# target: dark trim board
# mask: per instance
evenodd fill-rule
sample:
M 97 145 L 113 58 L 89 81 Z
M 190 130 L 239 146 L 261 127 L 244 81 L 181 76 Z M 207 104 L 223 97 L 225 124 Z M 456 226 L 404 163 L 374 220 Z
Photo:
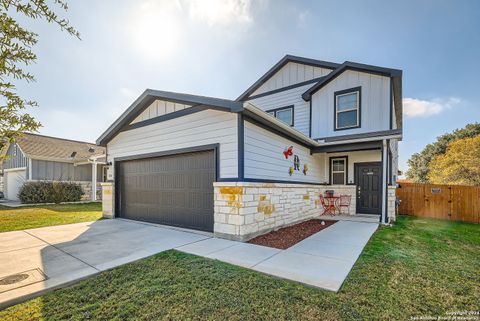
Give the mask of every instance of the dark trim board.
M 381 141 L 371 141 L 367 142 L 349 143 L 345 144 L 331 145 L 323 146 L 312 148 L 312 153 L 325 153 L 348 152 L 358 151 L 371 150 L 377 150 L 381 149 Z
M 306 101 L 311 100 L 312 95 L 329 83 L 331 81 L 346 71 L 349 70 L 379 75 L 387 77 L 396 78 L 401 78 L 402 74 L 402 71 L 397 69 L 386 68 L 375 66 L 356 63 L 346 61 L 336 69 L 332 72 L 325 76 L 325 78 L 321 80 L 302 94 L 302 98 Z
M 244 118 L 243 114 L 239 113 L 237 115 L 237 121 L 238 123 L 237 128 L 238 138 L 237 136 L 238 150 L 238 159 L 237 163 L 238 171 L 238 178 L 243 180 L 244 176 L 244 171 L 245 167 L 244 162 L 245 158 L 244 153 L 244 139 L 245 141 L 244 134 Z
M 126 131 L 147 126 L 181 117 L 195 113 L 210 109 L 223 110 L 221 109 L 213 108 L 209 106 L 201 105 L 195 105 L 190 107 L 189 107 L 182 110 L 176 111 L 163 115 L 155 117 L 142 121 L 133 124 L 129 124 L 122 127 L 118 132 Z
M 197 146 L 179 149 L 157 152 L 141 154 L 131 155 L 132 156 L 119 157 L 114 159 L 114 164 L 125 161 L 135 160 L 139 159 L 152 158 L 189 153 L 196 152 L 212 150 L 214 151 L 215 163 L 216 167 L 215 176 L 216 181 L 220 176 L 220 144 L 216 143 L 218 144 L 213 144 Z M 117 181 L 117 169 L 114 165 L 115 177 L 115 181 Z
M 317 141 L 322 140 L 326 142 L 338 142 L 344 140 L 359 139 L 376 137 L 379 136 L 400 135 L 402 134 L 402 129 L 394 129 L 392 130 L 386 130 L 371 132 L 356 134 L 343 135 L 328 137 L 312 138 Z
M 277 135 L 287 139 L 300 145 L 309 149 L 311 149 L 312 146 L 311 146 L 306 143 L 294 138 L 288 134 L 270 126 L 259 121 L 262 118 L 252 118 L 256 116 L 253 114 L 249 114 L 249 115 L 244 117 L 244 120 L 249 122 L 255 125 L 273 133 Z
M 362 103 L 362 99 L 361 86 L 357 86 L 359 87 L 355 87 L 343 90 L 337 91 L 334 92 L 334 120 L 333 118 L 334 131 L 348 130 L 351 129 L 359 128 L 361 127 L 361 123 L 362 117 L 361 118 Z M 358 124 L 355 126 L 349 127 L 337 128 L 337 96 L 338 96 L 350 93 L 356 93 L 354 92 L 358 92 L 358 108 L 357 112 Z
M 290 109 L 292 110 L 292 124 L 289 126 L 294 127 L 295 121 L 295 106 L 293 105 L 289 105 L 287 106 L 281 107 L 268 110 L 265 110 L 266 113 L 270 113 L 272 112 L 274 113 L 274 117 L 278 119 L 276 114 L 278 110 L 279 111 Z
M 315 185 L 326 185 L 328 184 L 317 182 L 307 182 L 295 181 L 281 180 L 261 179 L 247 178 L 242 179 L 244 180 L 239 180 L 236 182 L 249 182 L 268 183 L 275 183 L 296 184 Z
M 345 184 L 335 184 L 338 185 L 349 185 L 348 178 L 348 156 L 346 155 L 343 155 L 339 156 L 335 156 L 329 157 L 329 165 L 328 163 L 329 169 L 328 185 L 333 185 L 332 180 L 332 160 L 335 159 L 345 159 Z
M 241 112 L 243 109 L 243 103 L 225 99 L 187 94 L 163 91 L 147 89 L 140 95 L 110 127 L 97 139 L 96 143 L 101 146 L 105 146 L 123 127 L 129 124 L 142 112 L 147 108 L 156 100 L 161 100 L 190 105 L 206 105 L 212 107 L 226 110 L 232 112 Z
M 313 79 L 301 82 L 287 86 L 276 89 L 262 93 L 252 96 L 247 97 L 244 101 L 249 101 L 254 99 L 263 97 L 289 90 L 299 87 L 314 83 L 319 81 L 323 79 L 325 76 L 314 78 Z
M 290 55 L 286 55 L 272 67 L 252 85 L 239 96 L 235 101 L 242 101 L 246 99 L 252 93 L 262 85 L 284 66 L 288 63 L 291 62 L 329 69 L 334 70 L 340 66 L 340 64 L 318 60 Z

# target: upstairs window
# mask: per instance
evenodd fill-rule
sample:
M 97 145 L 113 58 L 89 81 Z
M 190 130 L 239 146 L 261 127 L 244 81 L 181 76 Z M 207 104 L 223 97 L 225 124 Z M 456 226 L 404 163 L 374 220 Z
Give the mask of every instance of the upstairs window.
M 266 112 L 280 120 L 290 126 L 294 126 L 294 106 L 286 106 L 288 107 L 283 107 L 266 111 Z
M 349 129 L 354 128 L 360 127 L 360 109 L 361 93 L 361 89 L 362 88 L 358 87 L 342 91 L 335 92 L 335 130 Z

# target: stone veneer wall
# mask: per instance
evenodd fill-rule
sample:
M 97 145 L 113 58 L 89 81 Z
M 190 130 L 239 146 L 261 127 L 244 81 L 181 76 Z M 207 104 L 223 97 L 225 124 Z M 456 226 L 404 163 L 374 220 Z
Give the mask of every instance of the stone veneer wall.
M 389 219 L 389 222 L 393 223 L 396 219 L 396 206 L 395 202 L 396 198 L 396 186 L 388 186 L 387 197 L 388 198 L 387 205 L 387 211 Z
M 322 213 L 323 209 L 319 201 L 319 194 L 323 194 L 327 190 L 334 190 L 336 194 L 344 194 L 353 195 L 349 211 L 349 215 L 354 215 L 356 207 L 355 186 L 351 185 L 321 185 L 266 183 L 231 182 L 219 182 L 214 184 L 215 203 L 214 208 L 214 232 L 216 236 L 231 239 L 243 241 L 279 228 L 317 217 Z
M 105 183 L 100 183 L 102 188 L 102 209 L 103 217 L 106 218 L 113 218 L 115 217 L 115 213 L 114 184 L 113 182 L 103 182 Z

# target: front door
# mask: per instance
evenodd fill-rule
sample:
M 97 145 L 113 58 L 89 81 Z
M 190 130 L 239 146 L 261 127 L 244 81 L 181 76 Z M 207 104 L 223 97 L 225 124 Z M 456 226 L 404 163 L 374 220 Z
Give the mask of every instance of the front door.
M 380 162 L 374 162 L 370 163 L 355 163 L 355 177 L 357 192 L 356 211 L 360 214 L 381 214 L 382 202 L 382 171 Z

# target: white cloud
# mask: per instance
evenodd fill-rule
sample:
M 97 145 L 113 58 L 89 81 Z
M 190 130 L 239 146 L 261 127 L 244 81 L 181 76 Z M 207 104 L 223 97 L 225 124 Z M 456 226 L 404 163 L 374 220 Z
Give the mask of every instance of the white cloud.
M 253 20 L 251 5 L 252 0 L 191 0 L 183 3 L 192 19 L 206 22 L 209 26 L 220 25 L 227 25 L 239 23 L 242 24 L 250 24 Z
M 462 100 L 458 98 L 454 97 L 450 97 L 445 99 L 441 98 L 430 100 L 424 100 L 412 98 L 404 98 L 403 101 L 404 112 L 407 117 L 424 117 L 439 114 L 444 111 L 452 108 L 460 104 Z

